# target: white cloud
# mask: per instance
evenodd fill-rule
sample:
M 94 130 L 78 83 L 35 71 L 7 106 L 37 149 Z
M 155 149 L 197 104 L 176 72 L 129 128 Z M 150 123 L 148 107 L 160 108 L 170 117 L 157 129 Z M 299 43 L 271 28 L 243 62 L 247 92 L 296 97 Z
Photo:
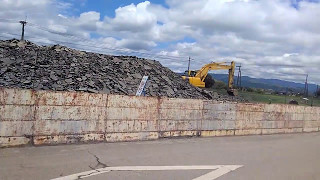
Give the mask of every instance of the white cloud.
M 298 53 L 287 53 L 282 56 L 284 57 L 297 56 L 300 54 Z
M 137 5 L 132 4 L 124 7 L 119 7 L 119 8 L 115 10 L 115 18 L 106 18 L 106 24 L 108 29 L 109 26 L 113 30 L 118 31 L 139 32 L 144 32 L 149 30 L 157 23 L 157 19 L 155 15 L 156 14 L 154 14 L 148 10 L 148 6 L 150 6 L 150 1 L 147 1 L 140 3 Z
M 151 48 L 156 46 L 156 43 L 155 43 L 151 41 L 137 40 L 127 39 L 123 39 L 117 42 L 118 46 L 123 47 L 130 49 L 137 50 L 147 50 L 151 49 Z
M 93 11 L 88 11 L 90 12 L 81 13 L 79 19 L 80 21 L 89 22 L 95 22 L 100 20 L 100 13 Z
M 34 8 L 34 6 L 43 6 L 49 3 L 51 1 L 49 0 L 34 0 L 30 1 L 26 0 L 2 0 L 1 3 L 0 9 L 12 10 L 21 9 L 21 10 L 24 9 Z
M 182 72 L 186 67 L 184 58 L 190 56 L 195 59 L 192 63 L 192 68 L 199 68 L 206 62 L 223 60 L 235 60 L 243 65 L 244 69 L 243 74 L 257 77 L 289 79 L 302 82 L 306 73 L 310 74 L 311 81 L 320 82 L 319 70 L 320 66 L 320 21 L 316 21 L 320 14 L 320 4 L 316 2 L 300 1 L 295 4 L 298 8 L 293 7 L 290 0 L 184 0 L 166 0 L 167 6 L 151 3 L 147 1 L 136 4 L 131 4 L 117 8 L 114 17 L 101 17 L 100 13 L 95 11 L 83 12 L 78 16 L 72 15 L 72 3 L 64 3 L 58 0 L 0 0 L 0 19 L 6 19 L 14 17 L 21 21 L 27 14 L 29 23 L 41 25 L 55 31 L 69 34 L 64 36 L 53 34 L 31 26 L 27 26 L 27 36 L 37 37 L 38 41 L 49 43 L 56 41 L 74 42 L 76 45 L 69 44 L 69 46 L 96 51 L 102 51 L 93 46 L 102 46 L 110 49 L 103 49 L 108 53 L 120 53 L 112 49 L 147 50 L 166 65 L 176 71 Z M 20 34 L 21 25 L 0 21 L 0 36 L 2 32 Z M 80 37 L 89 40 L 85 41 L 74 40 L 72 36 Z M 93 37 L 92 33 L 99 37 Z M 162 58 L 167 55 L 167 59 Z
M 67 32 L 67 28 L 65 26 L 54 24 L 52 24 L 48 26 L 48 28 L 61 33 L 66 33 Z
M 75 24 L 79 27 L 84 29 L 82 30 L 91 31 L 96 31 L 100 23 L 101 25 L 100 18 L 100 13 L 92 11 L 89 12 L 81 13 L 79 18 L 74 18 Z

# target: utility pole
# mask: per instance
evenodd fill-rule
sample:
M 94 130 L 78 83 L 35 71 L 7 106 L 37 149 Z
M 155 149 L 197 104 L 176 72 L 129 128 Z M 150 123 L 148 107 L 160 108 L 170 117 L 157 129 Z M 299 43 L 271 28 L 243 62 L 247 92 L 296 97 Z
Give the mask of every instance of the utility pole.
M 242 84 L 242 80 L 241 67 L 242 67 L 240 63 L 240 66 L 235 66 L 238 67 L 238 71 L 237 82 L 237 87 L 240 87 L 241 90 Z
M 22 24 L 22 28 L 21 41 L 25 40 L 24 39 L 24 37 L 25 25 L 28 23 L 25 21 L 18 21 Z
M 308 73 L 306 76 L 305 87 L 304 91 L 306 92 L 304 92 L 306 99 L 308 96 Z
M 188 71 L 186 72 L 189 74 L 187 74 L 189 78 L 190 73 L 189 75 L 190 67 L 190 65 L 191 59 L 189 55 L 188 66 Z

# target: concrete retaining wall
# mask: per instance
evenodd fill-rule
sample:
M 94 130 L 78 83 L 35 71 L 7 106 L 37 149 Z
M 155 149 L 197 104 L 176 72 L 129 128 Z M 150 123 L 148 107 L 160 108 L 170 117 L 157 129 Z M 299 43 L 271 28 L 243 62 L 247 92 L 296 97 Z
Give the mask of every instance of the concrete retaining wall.
M 16 89 L 2 89 L 0 91 L 0 147 L 5 147 L 32 144 L 37 145 L 88 142 L 112 142 L 142 140 L 149 140 L 161 138 L 187 136 L 201 136 L 205 137 L 212 136 L 251 135 L 265 134 L 311 132 L 319 131 L 320 123 L 320 108 L 288 105 L 266 104 L 248 104 L 226 103 L 200 100 L 126 96 L 69 92 L 36 91 Z

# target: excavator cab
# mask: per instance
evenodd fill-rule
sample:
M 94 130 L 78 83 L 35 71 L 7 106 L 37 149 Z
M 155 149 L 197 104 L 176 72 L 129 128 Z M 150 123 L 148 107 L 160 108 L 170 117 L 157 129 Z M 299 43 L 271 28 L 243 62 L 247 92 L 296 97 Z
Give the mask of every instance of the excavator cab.
M 191 71 L 185 71 L 185 75 L 189 77 L 195 77 L 195 76 L 197 72 L 198 71 L 189 70 Z

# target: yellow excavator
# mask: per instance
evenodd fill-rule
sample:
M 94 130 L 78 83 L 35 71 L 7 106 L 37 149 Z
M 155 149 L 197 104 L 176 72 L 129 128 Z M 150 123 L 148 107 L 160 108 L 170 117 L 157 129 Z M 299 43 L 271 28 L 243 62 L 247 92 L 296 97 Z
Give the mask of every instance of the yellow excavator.
M 214 62 L 204 65 L 200 70 L 196 71 L 189 70 L 185 72 L 187 74 L 186 75 L 181 77 L 185 80 L 188 80 L 191 85 L 202 88 L 211 88 L 214 84 L 215 82 L 213 78 L 207 73 L 211 70 L 227 70 L 229 71 L 228 84 L 228 89 L 227 91 L 229 95 L 233 96 L 237 96 L 237 91 L 233 87 L 234 76 L 235 68 L 235 62 L 233 61 L 232 60 L 231 65 L 227 65 L 227 63 L 225 62 Z

